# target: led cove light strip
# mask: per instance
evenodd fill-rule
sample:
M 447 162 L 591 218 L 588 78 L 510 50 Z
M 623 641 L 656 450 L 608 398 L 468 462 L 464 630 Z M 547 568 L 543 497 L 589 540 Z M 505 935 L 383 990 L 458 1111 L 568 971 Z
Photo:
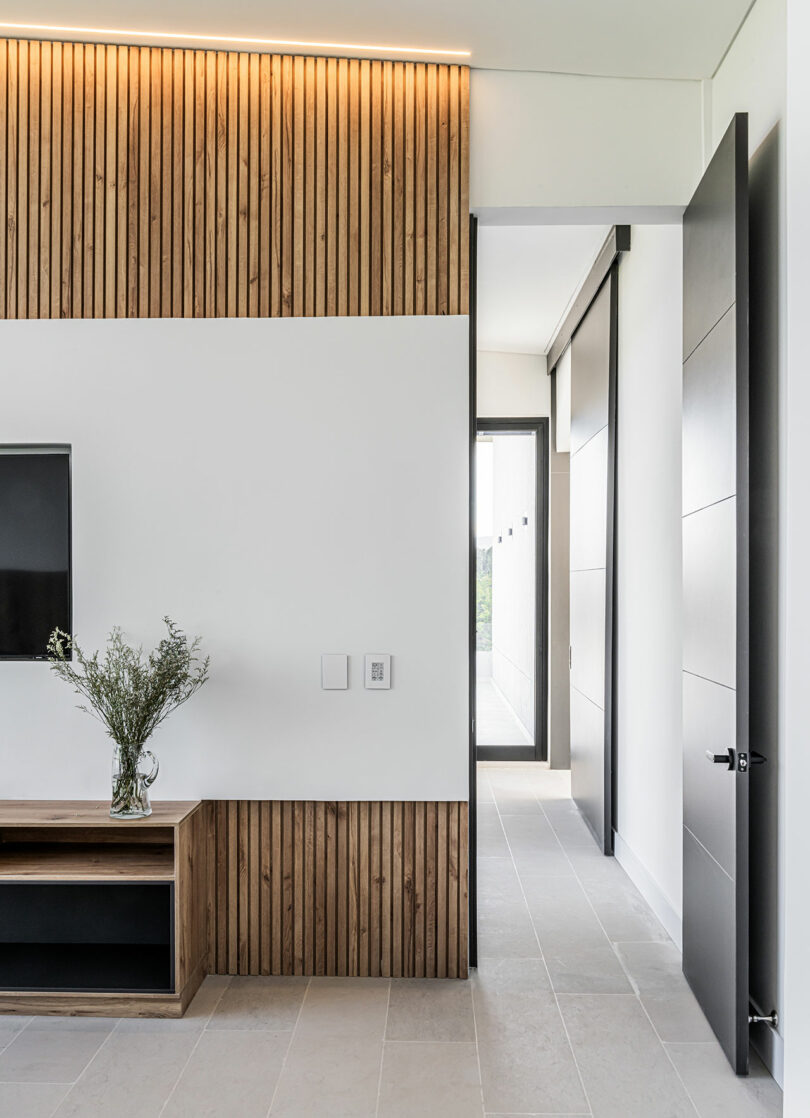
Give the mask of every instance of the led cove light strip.
M 447 50 L 435 48 L 388 46 L 369 44 L 338 43 L 183 33 L 164 31 L 149 31 L 78 27 L 0 22 L 0 28 L 11 30 L 33 32 L 64 33 L 73 36 L 98 36 L 116 40 L 138 38 L 255 45 L 265 46 L 310 48 L 341 52 L 358 51 L 368 53 L 469 57 L 472 52 L 465 50 Z

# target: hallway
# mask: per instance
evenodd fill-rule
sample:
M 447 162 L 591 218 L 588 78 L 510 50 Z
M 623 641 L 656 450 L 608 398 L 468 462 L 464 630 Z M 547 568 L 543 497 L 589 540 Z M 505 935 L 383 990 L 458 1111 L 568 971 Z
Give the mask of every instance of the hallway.
M 779 1118 L 782 1094 L 757 1062 L 749 1081 L 733 1076 L 680 973 L 680 956 L 617 863 L 600 855 L 568 797 L 568 774 L 529 764 L 479 765 L 480 966 L 469 982 L 407 979 L 208 977 L 183 1021 L 0 1017 L 0 1114 L 7 1118 L 135 1118 L 464 1118 L 577 1115 L 598 1118 Z M 135 1067 L 137 1088 L 128 1089 Z
M 680 970 L 680 954 L 615 859 L 605 858 L 598 851 L 570 798 L 570 773 L 530 764 L 479 764 L 479 971 L 474 983 L 474 1004 L 486 1114 L 581 1114 L 605 1118 L 776 1118 L 782 1113 L 780 1090 L 754 1056 L 749 1080 L 734 1077 Z

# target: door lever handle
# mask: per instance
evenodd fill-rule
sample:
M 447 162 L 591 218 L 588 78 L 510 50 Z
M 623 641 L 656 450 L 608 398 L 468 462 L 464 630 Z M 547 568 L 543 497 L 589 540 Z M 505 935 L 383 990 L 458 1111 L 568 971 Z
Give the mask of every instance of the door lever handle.
M 734 750 L 730 748 L 725 753 L 715 754 L 710 750 L 706 750 L 706 757 L 712 764 L 727 764 L 729 770 L 735 769 L 735 761 Z

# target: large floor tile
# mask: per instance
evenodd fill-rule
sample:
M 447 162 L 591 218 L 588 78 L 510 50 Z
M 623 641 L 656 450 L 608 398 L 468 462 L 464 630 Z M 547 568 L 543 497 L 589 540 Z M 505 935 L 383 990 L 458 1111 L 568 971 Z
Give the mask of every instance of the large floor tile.
M 514 902 L 496 901 L 479 905 L 478 938 L 478 951 L 480 957 L 513 957 L 523 958 L 537 956 L 541 954 L 530 916 L 524 900 Z
M 475 983 L 473 994 L 485 1110 L 489 1112 L 580 1112 L 588 1108 L 554 995 L 527 987 L 521 991 L 511 987 L 498 989 L 492 981 Z
M 655 941 L 670 942 L 668 934 L 626 875 L 617 866 L 618 874 L 603 873 L 593 877 L 579 875 L 590 900 L 609 938 L 614 942 Z
M 0 1114 L 8 1118 L 50 1118 L 69 1089 L 68 1085 L 33 1083 L 0 1083 Z
M 200 1038 L 162 1114 L 162 1118 L 232 1118 L 236 1113 L 241 1118 L 266 1118 L 292 1034 L 248 1030 L 237 1032 L 207 1030 Z
M 16 1037 L 0 1055 L 0 1082 L 72 1083 L 80 1076 L 89 1062 L 108 1037 L 115 1024 L 114 1020 L 108 1022 L 105 1029 L 72 1027 L 66 1023 L 72 1019 L 60 1019 L 63 1025 L 53 1028 L 50 1019 L 43 1018 L 31 1024 Z
M 610 943 L 603 937 L 603 942 L 587 946 L 556 944 L 543 952 L 553 988 L 557 993 L 580 994 L 632 994 L 633 990 L 621 965 Z
M 667 1050 L 696 1106 L 701 1118 L 780 1118 L 782 1111 L 782 1092 L 755 1057 L 752 1061 L 751 1076 L 744 1078 L 735 1076 L 717 1042 L 703 1044 L 667 1044 Z
M 561 879 L 528 873 L 521 873 L 521 881 L 531 917 L 543 951 L 560 947 L 571 949 L 599 946 L 609 946 L 609 941 L 579 881 L 574 877 Z
M 478 889 L 481 906 L 500 901 L 519 903 L 525 900 L 520 880 L 511 857 L 500 857 L 484 856 L 478 858 Z
M 543 810 L 558 840 L 567 849 L 575 850 L 582 849 L 588 849 L 595 844 L 594 838 L 572 800 L 560 800 L 543 801 Z
M 494 803 L 480 804 L 477 813 L 477 832 L 478 850 L 480 856 L 509 857 L 509 850 L 498 810 Z
M 29 1023 L 32 1019 L 28 1017 L 9 1015 L 2 1015 L 0 1018 L 0 1051 L 7 1047 L 11 1042 Z
M 200 1035 L 192 1030 L 173 1033 L 120 1033 L 115 1031 L 98 1052 L 56 1112 L 56 1118 L 140 1118 L 158 1118 L 161 1111 Z
M 269 1031 L 285 1031 L 293 1028 L 298 1018 L 309 982 L 308 978 L 290 977 L 251 977 L 234 977 L 223 994 L 208 1024 L 209 1029 L 261 1029 Z
M 295 1036 L 280 1077 L 270 1114 L 275 1118 L 373 1118 L 376 1110 L 382 1054 L 382 1040 L 372 1042 L 367 1038 L 352 1039 L 312 1037 L 301 1039 Z
M 609 996 L 578 996 L 560 995 L 558 999 L 585 1088 L 595 1118 L 695 1118 L 695 1109 L 635 995 Z
M 157 1032 L 200 1031 L 205 1028 L 232 980 L 229 976 L 208 975 L 205 979 L 183 1017 L 179 1019 L 165 1018 L 132 1018 L 122 1019 L 117 1026 L 117 1032 Z
M 482 1118 L 483 1110 L 476 1047 L 474 1043 L 407 1043 L 387 1042 L 385 1046 L 380 1087 L 379 1118 L 425 1118 L 428 1114 L 445 1118 Z
M 471 984 L 463 981 L 440 981 L 428 979 L 392 979 L 385 1040 L 394 1041 L 475 1042 Z
M 542 813 L 536 815 L 518 814 L 512 815 L 502 812 L 501 817 L 507 840 L 513 856 L 517 856 L 520 852 L 531 853 L 560 852 L 560 845 L 549 822 Z
M 672 942 L 660 941 L 656 942 L 618 942 L 616 948 L 620 958 L 640 994 L 655 994 L 678 993 L 688 990 L 688 985 L 682 971 L 682 959 L 681 954 Z
M 662 1042 L 675 1042 L 688 1043 L 711 1042 L 715 1040 L 714 1033 L 691 990 L 679 993 L 642 995 L 641 1002 Z
M 547 970 L 544 960 L 540 957 L 514 958 L 479 958 L 478 965 L 472 972 L 470 982 L 473 992 L 478 991 L 480 995 L 489 994 L 503 994 L 548 993 L 551 989 Z
M 381 1040 L 385 1033 L 389 996 L 390 980 L 374 978 L 313 978 L 307 991 L 296 1029 L 296 1039 L 323 1036 L 369 1038 L 375 1041 Z

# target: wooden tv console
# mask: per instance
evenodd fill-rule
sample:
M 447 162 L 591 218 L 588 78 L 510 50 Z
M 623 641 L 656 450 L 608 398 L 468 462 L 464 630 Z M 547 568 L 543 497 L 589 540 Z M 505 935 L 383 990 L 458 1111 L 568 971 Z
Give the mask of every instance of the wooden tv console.
M 181 1017 L 207 971 L 206 831 L 209 806 L 199 801 L 155 803 L 150 818 L 125 822 L 109 818 L 109 803 L 86 801 L 0 801 L 0 1013 L 141 1017 Z

